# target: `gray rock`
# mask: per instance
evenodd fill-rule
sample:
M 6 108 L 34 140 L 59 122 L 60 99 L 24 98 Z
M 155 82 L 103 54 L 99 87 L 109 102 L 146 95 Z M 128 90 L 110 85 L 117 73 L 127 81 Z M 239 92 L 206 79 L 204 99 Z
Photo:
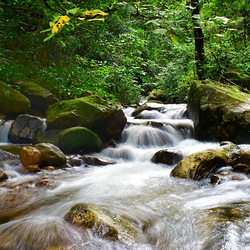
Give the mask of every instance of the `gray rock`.
M 44 132 L 46 128 L 46 124 L 44 120 L 40 118 L 34 116 L 23 114 L 17 117 L 12 124 L 11 128 L 9 132 L 9 140 L 14 143 L 31 143 L 33 139 L 34 135 L 40 132 Z

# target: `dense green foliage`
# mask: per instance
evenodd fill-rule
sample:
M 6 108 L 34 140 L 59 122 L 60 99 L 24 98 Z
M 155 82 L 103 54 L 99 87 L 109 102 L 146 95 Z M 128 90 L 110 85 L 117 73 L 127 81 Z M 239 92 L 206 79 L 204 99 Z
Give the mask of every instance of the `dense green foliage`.
M 70 98 L 82 96 L 87 90 L 95 91 L 104 98 L 114 101 L 118 100 L 124 104 L 139 102 L 141 95 L 148 95 L 154 88 L 162 91 L 165 101 L 170 102 L 185 102 L 190 83 L 193 79 L 197 77 L 195 67 L 195 51 L 193 34 L 192 9 L 191 2 L 187 1 L 156 0 L 128 1 L 114 1 L 110 0 L 86 1 L 73 0 L 69 1 L 57 0 L 32 1 L 28 0 L 14 0 L 0 3 L 0 37 L 0 79 L 17 88 L 16 84 L 26 79 L 32 79 L 43 86 L 50 89 L 56 95 L 63 98 Z M 250 23 L 250 9 L 248 0 L 237 1 L 233 0 L 222 1 L 214 0 L 208 1 L 204 0 L 199 2 L 200 14 L 197 20 L 203 31 L 205 38 L 205 62 L 202 66 L 206 78 L 217 78 L 229 70 L 236 70 L 243 73 L 250 74 L 250 47 L 249 43 Z M 79 21 L 75 7 L 85 11 L 99 9 L 107 13 L 104 21 L 86 22 Z M 55 34 L 51 35 L 49 23 L 66 15 L 71 19 Z

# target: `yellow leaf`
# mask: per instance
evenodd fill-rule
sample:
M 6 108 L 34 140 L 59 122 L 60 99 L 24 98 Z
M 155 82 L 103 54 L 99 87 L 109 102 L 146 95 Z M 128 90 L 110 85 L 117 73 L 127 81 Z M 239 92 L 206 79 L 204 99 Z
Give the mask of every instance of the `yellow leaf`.
M 84 15 L 91 16 L 100 15 L 105 16 L 103 15 L 108 15 L 108 14 L 98 9 L 90 11 L 85 11 L 81 13 Z
M 59 19 L 66 22 L 67 22 L 71 19 L 67 16 L 63 16 Z
M 90 22 L 91 21 L 104 21 L 106 19 L 102 18 L 95 18 L 94 19 L 90 19 L 86 20 Z
M 84 18 L 78 17 L 78 20 L 82 21 L 86 19 Z
M 58 32 L 59 28 L 57 24 L 54 24 L 52 28 L 52 31 L 51 31 L 53 34 L 57 32 Z

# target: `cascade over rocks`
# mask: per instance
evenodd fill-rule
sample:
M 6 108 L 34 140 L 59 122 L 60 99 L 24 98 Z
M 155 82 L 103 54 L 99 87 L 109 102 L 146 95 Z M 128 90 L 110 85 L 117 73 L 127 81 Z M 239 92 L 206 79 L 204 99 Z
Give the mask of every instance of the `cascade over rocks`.
M 18 113 L 16 114 L 28 112 L 30 110 L 31 104 L 29 99 L 6 84 L 4 82 L 0 81 L 0 113 L 6 115 L 8 115 L 14 113 Z
M 238 146 L 230 142 L 229 144 L 222 146 L 217 149 L 209 149 L 204 151 L 191 154 L 186 157 L 177 164 L 175 168 L 171 171 L 171 175 L 174 177 L 189 179 L 196 180 L 200 180 L 208 177 L 210 173 L 220 167 L 224 166 L 233 165 L 235 161 L 241 157 L 242 151 Z
M 250 95 L 246 93 L 241 92 L 237 87 L 233 86 L 223 85 L 217 82 L 207 80 L 203 82 L 195 81 L 191 86 L 188 99 L 188 117 L 193 120 L 195 129 L 195 135 L 198 140 L 213 140 L 218 141 L 229 140 L 238 143 L 246 143 L 250 141 Z
M 9 139 L 11 142 L 18 143 L 31 143 L 35 134 L 45 131 L 46 128 L 45 121 L 38 117 L 30 115 L 22 114 L 17 117 L 12 124 L 11 128 L 9 132 Z
M 51 92 L 32 81 L 25 81 L 27 82 L 23 82 L 20 84 L 21 88 L 21 93 L 28 98 L 31 102 L 31 108 L 35 110 L 39 110 L 43 112 L 45 112 L 48 107 L 53 104 L 59 101 L 58 99 L 53 96 Z
M 85 127 L 91 130 L 97 134 L 102 140 L 107 141 L 110 139 L 118 137 L 121 133 L 126 123 L 126 118 L 122 110 L 118 107 L 112 104 L 106 102 L 95 95 L 90 95 L 92 96 L 88 96 L 76 99 L 64 101 L 59 102 L 52 105 L 48 108 L 46 112 L 47 116 L 47 121 L 48 129 L 65 129 L 73 127 Z

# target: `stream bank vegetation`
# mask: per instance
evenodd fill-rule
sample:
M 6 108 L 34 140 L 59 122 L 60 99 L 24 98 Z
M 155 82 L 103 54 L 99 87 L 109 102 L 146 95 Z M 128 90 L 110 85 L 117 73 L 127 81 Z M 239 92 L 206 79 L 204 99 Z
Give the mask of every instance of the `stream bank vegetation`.
M 167 103 L 176 103 L 185 102 L 191 82 L 195 79 L 219 79 L 229 71 L 250 74 L 250 47 L 249 43 L 250 25 L 250 8 L 248 0 L 237 1 L 231 0 L 221 2 L 217 0 L 165 1 L 157 0 L 127 1 L 111 0 L 85 1 L 73 0 L 69 1 L 57 0 L 32 1 L 28 0 L 3 1 L 0 5 L 0 32 L 1 36 L 0 47 L 0 79 L 15 88 L 19 88 L 18 83 L 32 79 L 61 99 L 69 99 L 83 96 L 86 91 L 96 92 L 103 98 L 113 102 L 118 101 L 125 105 L 139 102 L 141 96 L 157 95 Z

